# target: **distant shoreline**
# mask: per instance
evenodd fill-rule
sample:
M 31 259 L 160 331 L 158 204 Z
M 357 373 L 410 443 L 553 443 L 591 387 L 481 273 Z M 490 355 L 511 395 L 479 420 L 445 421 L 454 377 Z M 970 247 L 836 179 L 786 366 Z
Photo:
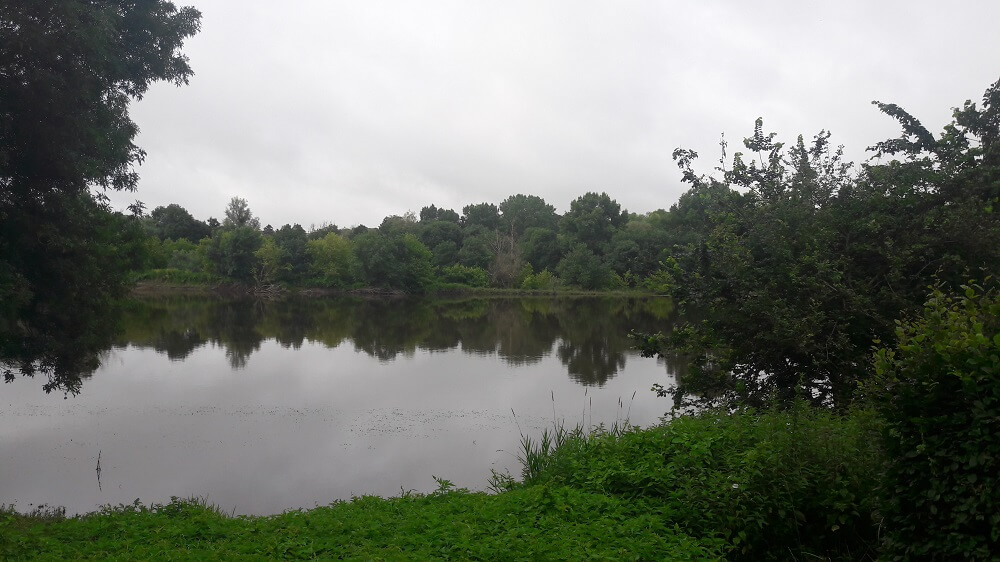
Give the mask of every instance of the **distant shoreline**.
M 174 283 L 144 280 L 136 283 L 129 296 L 140 297 L 182 294 L 227 296 L 248 296 L 255 295 L 275 297 L 289 295 L 317 297 L 342 296 L 382 297 L 435 296 L 460 295 L 465 296 L 590 296 L 645 297 L 665 296 L 645 291 L 634 290 L 622 291 L 592 291 L 577 289 L 541 290 L 453 287 L 431 289 L 424 293 L 407 293 L 402 291 L 376 288 L 362 288 L 347 290 L 316 287 L 275 287 L 262 291 L 255 287 L 231 283 Z

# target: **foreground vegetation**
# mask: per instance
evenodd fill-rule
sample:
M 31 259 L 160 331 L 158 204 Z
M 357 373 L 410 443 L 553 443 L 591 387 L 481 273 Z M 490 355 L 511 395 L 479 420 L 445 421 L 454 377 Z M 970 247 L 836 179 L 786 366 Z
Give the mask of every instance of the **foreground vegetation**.
M 1000 451 L 996 438 L 1000 409 L 1000 292 L 969 284 L 957 296 L 934 290 L 921 317 L 899 324 L 897 346 L 875 353 L 877 378 L 864 389 L 865 398 L 848 411 L 815 408 L 803 397 L 786 403 L 776 400 L 769 409 L 712 410 L 678 417 L 648 429 L 619 428 L 591 433 L 557 427 L 539 437 L 522 436 L 522 480 L 494 473 L 494 495 L 456 490 L 442 478 L 437 493 L 386 499 L 365 497 L 324 507 L 266 517 L 231 517 L 199 502 L 179 500 L 151 507 L 122 506 L 67 520 L 58 513 L 17 514 L 12 508 L 0 514 L 0 551 L 6 558 L 270 558 L 645 559 L 785 560 L 790 559 L 945 559 L 992 560 L 1000 551 Z
M 715 559 L 721 555 L 721 541 L 694 539 L 670 525 L 654 511 L 624 500 L 565 487 L 538 486 L 497 495 L 444 491 L 426 496 L 411 496 L 389 499 L 366 497 L 305 511 L 294 511 L 271 517 L 230 517 L 195 501 L 177 500 L 170 504 L 151 508 L 125 507 L 83 517 L 50 522 L 16 516 L 1 516 L 5 539 L 1 552 L 11 559 L 31 558 L 52 559 L 209 559 L 340 558 L 363 559 L 421 559 L 444 558 L 469 559 Z

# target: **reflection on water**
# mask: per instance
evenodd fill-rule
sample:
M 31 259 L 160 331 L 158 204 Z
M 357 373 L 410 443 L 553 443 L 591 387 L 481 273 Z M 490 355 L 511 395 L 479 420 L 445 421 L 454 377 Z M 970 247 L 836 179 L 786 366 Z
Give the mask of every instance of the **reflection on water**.
M 235 513 L 274 513 L 364 494 L 397 495 L 402 490 L 433 491 L 432 474 L 473 489 L 484 489 L 491 469 L 518 475 L 518 429 L 535 434 L 559 419 L 589 427 L 624 421 L 644 425 L 654 422 L 671 406 L 648 390 L 653 383 L 668 384 L 672 366 L 631 351 L 628 331 L 666 329 L 673 308 L 663 299 L 352 299 L 225 300 L 201 297 L 170 297 L 134 302 L 125 312 L 120 334 L 76 396 L 41 393 L 37 379 L 21 377 L 1 387 L 0 413 L 0 502 L 25 510 L 40 503 L 66 506 L 71 513 L 92 510 L 103 504 L 166 502 L 172 496 L 201 496 Z M 95 471 L 100 457 L 100 483 Z
M 272 340 L 287 348 L 299 349 L 304 342 L 317 343 L 333 349 L 348 340 L 355 348 L 381 361 L 392 361 L 400 355 L 411 356 L 417 350 L 441 351 L 458 350 L 471 354 L 496 355 L 512 365 L 534 364 L 552 352 L 553 345 L 570 378 L 584 385 L 603 385 L 623 368 L 631 345 L 629 330 L 654 331 L 666 328 L 673 309 L 668 299 L 586 298 L 516 298 L 440 300 L 432 299 L 291 298 L 280 300 L 225 300 L 203 297 L 178 296 L 136 302 L 124 319 L 124 332 L 116 345 L 151 348 L 175 360 L 183 360 L 195 350 L 208 344 L 222 347 L 233 369 L 243 369 L 264 341 Z

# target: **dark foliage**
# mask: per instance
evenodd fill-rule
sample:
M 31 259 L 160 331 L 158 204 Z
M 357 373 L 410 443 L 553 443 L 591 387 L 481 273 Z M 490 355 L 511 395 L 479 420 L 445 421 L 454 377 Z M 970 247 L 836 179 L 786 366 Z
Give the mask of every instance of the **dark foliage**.
M 161 206 L 154 209 L 145 220 L 146 227 L 150 234 L 162 240 L 175 240 L 184 239 L 197 244 L 201 239 L 210 235 L 213 231 L 207 224 L 194 218 L 185 208 L 177 204 L 171 204 L 166 206 Z
M 145 153 L 132 142 L 138 129 L 127 113 L 131 99 L 140 99 L 152 82 L 163 80 L 184 85 L 192 72 L 180 50 L 183 40 L 198 31 L 200 14 L 192 8 L 177 9 L 171 2 L 146 2 L 61 0 L 30 2 L 4 0 L 0 2 L 0 269 L 0 362 L 6 364 L 5 373 L 46 371 L 57 388 L 60 377 L 93 369 L 96 360 L 92 353 L 113 323 L 105 322 L 111 303 L 124 292 L 126 271 L 140 265 L 141 231 L 133 220 L 110 212 L 100 197 L 91 196 L 91 189 L 135 190 L 138 176 L 134 169 Z
M 884 484 L 883 514 L 887 531 L 886 555 L 889 559 L 996 560 L 1000 553 L 1000 429 L 1000 293 L 995 286 L 990 290 L 968 285 L 960 296 L 949 296 L 936 286 L 920 317 L 897 327 L 896 347 L 878 351 L 876 364 L 877 378 L 871 386 L 874 401 L 886 422 L 884 442 L 888 463 Z
M 674 156 L 692 188 L 670 212 L 675 297 L 682 301 L 691 317 L 703 315 L 705 320 L 669 334 L 643 335 L 638 342 L 648 355 L 669 351 L 689 354 L 695 367 L 671 391 L 681 400 L 692 395 L 762 405 L 775 396 L 785 402 L 800 392 L 818 404 L 845 406 L 851 401 L 858 382 L 871 374 L 869 352 L 874 339 L 892 342 L 895 319 L 919 311 L 924 289 L 935 276 L 955 285 L 967 274 L 979 275 L 1000 270 L 1000 214 L 993 211 L 1000 195 L 1000 167 L 997 156 L 1000 103 L 996 83 L 986 92 L 981 109 L 968 101 L 937 140 L 899 107 L 883 104 L 878 106 L 903 124 L 903 137 L 877 144 L 874 151 L 899 158 L 865 166 L 855 175 L 838 150 L 829 149 L 829 133 L 821 132 L 808 147 L 801 139 L 788 151 L 763 131 L 760 119 L 745 146 L 755 153 L 750 159 L 737 152 L 721 179 L 696 175 L 691 168 L 694 152 L 678 150 Z

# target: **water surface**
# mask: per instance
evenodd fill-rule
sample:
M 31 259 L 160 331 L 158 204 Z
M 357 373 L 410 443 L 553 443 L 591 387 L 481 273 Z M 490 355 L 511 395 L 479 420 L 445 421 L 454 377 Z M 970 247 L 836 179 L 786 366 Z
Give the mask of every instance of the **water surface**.
M 642 358 L 629 348 L 628 331 L 666 329 L 672 310 L 668 300 L 604 298 L 542 299 L 287 299 L 279 301 L 230 300 L 202 297 L 173 297 L 139 301 L 128 309 L 121 339 L 102 356 L 101 367 L 82 382 L 79 394 L 43 393 L 38 378 L 19 378 L 0 389 L 0 501 L 23 511 L 40 504 L 65 506 L 71 512 L 87 512 L 105 504 L 166 502 L 173 496 L 200 496 L 234 513 L 264 514 L 320 505 L 362 494 L 395 495 L 408 490 L 427 492 L 436 488 L 435 475 L 472 489 L 486 489 L 491 469 L 519 475 L 519 434 L 535 435 L 558 419 L 571 424 L 654 423 L 670 406 L 649 391 L 653 383 L 667 384 L 671 370 L 665 362 Z

